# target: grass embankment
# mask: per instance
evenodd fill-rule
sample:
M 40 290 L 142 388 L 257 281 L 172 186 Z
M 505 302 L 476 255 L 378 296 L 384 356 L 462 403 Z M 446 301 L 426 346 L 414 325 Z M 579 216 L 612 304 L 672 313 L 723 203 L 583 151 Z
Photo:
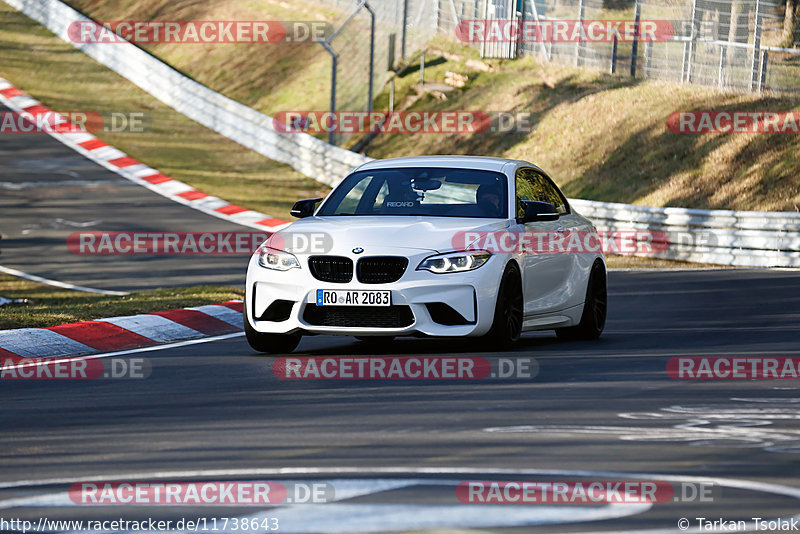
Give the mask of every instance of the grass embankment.
M 0 296 L 11 299 L 29 299 L 27 304 L 12 304 L 0 307 L 0 329 L 55 326 L 61 324 L 107 317 L 130 315 L 193 306 L 218 303 L 243 298 L 243 292 L 232 287 L 220 286 L 200 286 L 153 290 L 138 292 L 125 296 L 108 296 L 61 289 L 2 274 L 0 274 Z
M 396 100 L 411 99 L 410 110 L 474 110 L 531 112 L 533 128 L 532 132 L 462 135 L 382 136 L 369 145 L 368 154 L 374 157 L 389 157 L 415 153 L 489 154 L 532 161 L 549 171 L 569 197 L 657 206 L 777 211 L 797 211 L 800 207 L 800 136 L 795 134 L 679 134 L 668 131 L 666 117 L 677 110 L 777 111 L 800 110 L 800 96 L 767 96 L 726 94 L 713 89 L 612 76 L 580 69 L 539 64 L 531 58 L 514 61 L 488 61 L 489 73 L 469 67 L 467 60 L 477 58 L 477 51 L 440 42 L 445 58 L 429 54 L 430 63 L 425 70 L 426 82 L 443 82 L 448 69 L 470 77 L 465 87 L 447 92 L 445 101 L 429 93 L 418 94 L 418 72 L 411 72 L 397 81 Z
M 478 58 L 478 51 L 442 37 L 432 45 L 445 53 L 428 53 L 425 81 L 443 83 L 448 69 L 470 77 L 465 87 L 448 92 L 444 101 L 425 92 L 417 99 L 418 70 L 412 69 L 397 80 L 396 103 L 418 110 L 474 110 L 531 112 L 532 132 L 471 135 L 385 135 L 366 149 L 369 156 L 384 157 L 417 154 L 465 153 L 502 156 L 531 160 L 549 171 L 569 196 L 645 205 L 754 210 L 797 211 L 800 207 L 800 136 L 792 134 L 722 134 L 688 135 L 669 132 L 664 121 L 677 110 L 777 111 L 800 110 L 800 96 L 738 95 L 696 86 L 669 84 L 552 65 L 542 65 L 532 58 L 511 61 L 487 60 L 488 72 L 466 62 Z M 269 114 L 285 110 L 327 109 L 330 58 L 315 44 L 235 45 L 148 44 L 144 48 L 210 87 Z M 315 4 L 288 3 L 279 0 L 196 2 L 189 0 L 128 0 L 113 5 L 101 0 L 69 0 L 72 5 L 99 20 L 339 20 L 342 14 Z M 375 109 L 387 109 L 388 93 L 384 90 L 376 99 Z M 612 18 L 627 18 L 627 12 L 620 10 Z

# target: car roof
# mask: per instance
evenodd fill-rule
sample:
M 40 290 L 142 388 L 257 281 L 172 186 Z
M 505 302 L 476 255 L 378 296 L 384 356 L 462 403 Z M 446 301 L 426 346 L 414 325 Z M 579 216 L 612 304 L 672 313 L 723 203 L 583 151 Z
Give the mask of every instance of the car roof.
M 373 160 L 358 167 L 357 171 L 388 168 L 421 167 L 444 167 L 483 170 L 502 172 L 505 166 L 509 164 L 516 166 L 530 166 L 538 169 L 538 167 L 527 162 L 523 161 L 503 158 L 476 156 L 452 155 L 439 155 L 435 156 L 415 156 Z

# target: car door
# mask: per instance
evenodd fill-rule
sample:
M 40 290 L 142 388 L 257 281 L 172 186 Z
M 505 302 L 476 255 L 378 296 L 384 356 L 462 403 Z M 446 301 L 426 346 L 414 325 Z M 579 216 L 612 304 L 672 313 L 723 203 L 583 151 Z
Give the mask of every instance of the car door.
M 566 200 L 549 178 L 536 169 L 524 167 L 517 170 L 515 180 L 517 217 L 521 217 L 524 213 L 521 200 L 530 200 L 552 203 L 560 217 L 553 221 L 531 222 L 520 224 L 518 230 L 531 237 L 531 248 L 523 254 L 523 282 L 525 305 L 525 315 L 534 315 L 563 309 L 571 305 L 575 291 L 574 284 L 577 266 L 576 253 L 571 251 L 560 252 L 555 243 L 554 235 L 564 236 L 569 232 L 577 230 L 575 219 L 571 214 Z

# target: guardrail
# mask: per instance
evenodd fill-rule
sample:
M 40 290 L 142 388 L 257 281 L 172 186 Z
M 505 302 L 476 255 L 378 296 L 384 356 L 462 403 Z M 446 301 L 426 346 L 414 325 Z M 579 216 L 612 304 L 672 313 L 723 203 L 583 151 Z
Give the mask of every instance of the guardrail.
M 272 118 L 222 95 L 188 78 L 133 44 L 123 43 L 111 45 L 71 43 L 67 29 L 73 22 L 91 20 L 58 0 L 2 0 L 42 24 L 64 40 L 132 82 L 174 109 L 201 124 L 269 158 L 288 164 L 300 172 L 322 183 L 333 185 L 355 167 L 372 159 L 326 143 L 307 134 L 281 134 L 275 130 Z M 582 200 L 570 200 L 575 209 L 593 220 L 600 230 L 649 230 L 663 232 L 662 238 L 669 242 L 666 251 L 653 256 L 686 261 L 738 266 L 769 267 L 800 267 L 800 213 L 782 212 L 758 212 L 647 207 Z
M 591 219 L 600 230 L 651 230 L 658 238 L 653 242 L 668 245 L 664 251 L 646 255 L 669 259 L 734 266 L 761 267 L 800 267 L 800 213 L 686 209 L 682 208 L 659 208 L 573 199 L 569 202 L 580 213 Z

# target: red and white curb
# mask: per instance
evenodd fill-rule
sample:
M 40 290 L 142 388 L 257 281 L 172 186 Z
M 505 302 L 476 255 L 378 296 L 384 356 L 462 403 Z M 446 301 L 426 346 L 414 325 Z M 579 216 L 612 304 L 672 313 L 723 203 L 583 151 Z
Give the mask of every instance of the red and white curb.
M 173 342 L 240 332 L 243 328 L 242 301 L 229 301 L 216 305 L 208 305 L 129 316 L 115 317 L 42 328 L 27 328 L 7 330 L 0 330 L 0 357 L 47 358 L 88 355 L 96 353 L 117 351 Z
M 274 231 L 286 225 L 288 221 L 280 219 L 230 203 L 217 197 L 206 194 L 184 183 L 169 177 L 144 164 L 86 132 L 71 133 L 46 132 L 51 136 L 94 162 L 137 184 L 145 187 L 165 197 L 213 216 L 241 225 L 261 230 Z M 0 102 L 11 110 L 30 114 L 34 117 L 38 114 L 50 114 L 54 112 L 14 86 L 5 79 L 0 77 Z M 59 115 L 66 124 L 70 124 L 65 117 Z

